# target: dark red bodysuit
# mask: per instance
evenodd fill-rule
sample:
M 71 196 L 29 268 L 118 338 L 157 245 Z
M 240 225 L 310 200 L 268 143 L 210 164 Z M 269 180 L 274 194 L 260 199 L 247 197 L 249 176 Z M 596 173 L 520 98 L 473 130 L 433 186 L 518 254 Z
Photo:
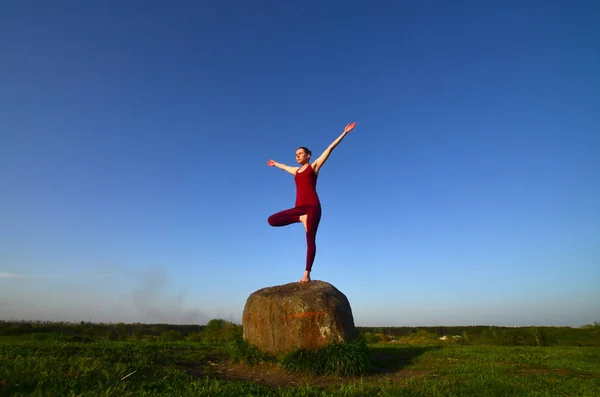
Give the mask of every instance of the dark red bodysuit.
M 316 253 L 316 235 L 321 216 L 321 205 L 318 195 L 316 191 L 317 175 L 310 164 L 301 172 L 296 171 L 294 178 L 296 186 L 296 196 L 295 207 L 277 213 L 270 216 L 268 220 L 269 225 L 274 226 L 285 226 L 290 224 L 299 222 L 300 215 L 307 215 L 307 226 L 306 239 L 307 243 L 306 270 L 311 271 Z

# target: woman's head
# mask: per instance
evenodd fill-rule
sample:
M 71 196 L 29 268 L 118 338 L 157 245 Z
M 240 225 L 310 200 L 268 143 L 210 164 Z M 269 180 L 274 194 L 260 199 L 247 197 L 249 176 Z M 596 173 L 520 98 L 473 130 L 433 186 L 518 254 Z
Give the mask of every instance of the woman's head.
M 302 165 L 308 163 L 309 160 L 311 155 L 311 151 L 308 148 L 304 147 L 299 147 L 296 151 L 296 161 L 300 164 Z

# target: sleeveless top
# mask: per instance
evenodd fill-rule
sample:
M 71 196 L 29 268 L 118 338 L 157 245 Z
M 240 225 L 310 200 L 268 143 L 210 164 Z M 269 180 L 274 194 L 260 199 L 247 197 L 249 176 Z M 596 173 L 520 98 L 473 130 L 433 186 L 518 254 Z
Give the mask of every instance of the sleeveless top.
M 317 175 L 310 164 L 301 172 L 296 171 L 294 178 L 296 185 L 296 199 L 295 206 L 308 205 L 320 205 L 320 201 L 316 191 Z

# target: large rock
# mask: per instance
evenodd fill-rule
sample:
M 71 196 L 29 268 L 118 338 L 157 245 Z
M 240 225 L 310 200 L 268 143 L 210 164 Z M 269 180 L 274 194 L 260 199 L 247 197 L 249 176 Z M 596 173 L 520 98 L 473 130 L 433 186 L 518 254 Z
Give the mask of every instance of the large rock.
M 312 281 L 305 284 L 295 282 L 283 285 L 264 288 L 256 291 L 249 296 L 244 309 L 242 322 L 244 339 L 249 343 L 264 352 L 276 355 L 300 349 L 316 349 L 329 343 L 333 340 L 343 342 L 353 339 L 356 335 L 356 330 L 350 305 L 345 295 L 329 283 L 321 281 Z

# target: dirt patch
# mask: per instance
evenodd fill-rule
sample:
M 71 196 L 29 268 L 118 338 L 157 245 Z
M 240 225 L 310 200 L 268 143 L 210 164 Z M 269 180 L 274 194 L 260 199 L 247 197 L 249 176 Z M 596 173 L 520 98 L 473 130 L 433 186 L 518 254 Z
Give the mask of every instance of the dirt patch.
M 307 385 L 324 387 L 338 385 L 350 381 L 350 379 L 332 376 L 312 376 L 308 375 L 287 373 L 276 365 L 267 363 L 254 366 L 250 366 L 242 364 L 233 364 L 226 362 L 220 362 L 214 365 L 212 373 L 214 378 L 225 380 L 235 380 L 253 382 L 269 386 L 278 387 L 293 387 Z
M 564 376 L 568 376 L 570 375 L 570 371 L 565 369 L 539 369 L 532 368 L 528 369 L 524 369 L 520 371 L 521 376 L 538 375 L 551 375 Z
M 382 381 L 401 382 L 409 378 L 428 375 L 428 371 L 399 369 L 395 366 L 391 368 L 386 366 L 376 366 L 370 374 L 360 377 L 345 377 L 328 375 L 316 376 L 303 374 L 289 373 L 271 363 L 265 363 L 254 366 L 250 366 L 242 364 L 234 364 L 224 360 L 209 363 L 209 365 L 195 368 L 188 368 L 187 372 L 191 375 L 202 377 L 208 376 L 217 379 L 225 380 L 255 382 L 266 386 L 277 387 L 289 387 L 306 386 L 327 388 L 355 382 L 361 380 L 367 382 L 378 382 Z

